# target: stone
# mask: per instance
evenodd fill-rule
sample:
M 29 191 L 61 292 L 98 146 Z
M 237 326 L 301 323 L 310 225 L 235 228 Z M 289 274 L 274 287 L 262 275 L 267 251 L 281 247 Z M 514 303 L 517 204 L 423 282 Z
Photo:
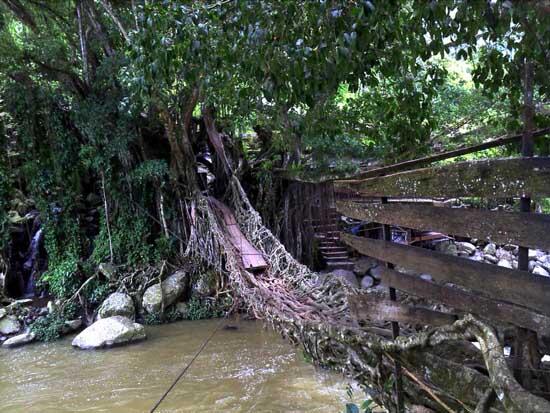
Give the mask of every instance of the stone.
M 337 269 L 332 271 L 332 276 L 335 278 L 340 278 L 341 281 L 351 287 L 355 288 L 359 288 L 359 283 L 356 276 L 355 275 L 352 271 L 341 269 Z
M 0 308 L 0 319 L 1 319 L 6 316 L 7 312 L 5 308 Z
M 110 295 L 101 305 L 98 312 L 98 319 L 111 317 L 117 315 L 123 316 L 134 320 L 135 314 L 135 309 L 134 304 L 131 297 L 125 293 L 115 292 Z
M 512 269 L 512 264 L 509 260 L 503 259 L 502 259 L 498 261 L 497 265 L 502 267 Z
M 158 283 L 148 288 L 143 295 L 142 304 L 144 309 L 149 313 L 160 313 L 163 302 L 165 308 L 177 301 L 178 298 L 185 292 L 187 281 L 187 274 L 183 271 L 178 271 L 171 275 L 161 283 Z
M 19 320 L 14 316 L 10 315 L 5 317 L 0 320 L 0 333 L 6 335 L 14 334 L 20 331 L 21 326 Z
M 513 260 L 513 254 L 510 252 L 502 248 L 498 248 L 496 253 L 496 257 L 500 260 L 504 260 L 511 261 Z
M 528 256 L 530 261 L 531 260 L 536 260 L 539 258 L 544 256 L 545 255 L 543 251 L 536 249 L 529 249 Z
M 468 259 L 479 262 L 483 261 L 483 255 L 477 251 L 476 252 L 475 254 L 468 257 Z
M 184 319 L 188 318 L 189 312 L 189 306 L 187 302 L 179 302 L 177 303 L 176 304 L 176 309 L 181 315 Z
M 217 278 L 215 273 L 211 272 L 208 272 L 201 275 L 192 286 L 192 290 L 194 294 L 205 297 L 210 296 L 215 293 L 217 285 Z
M 107 347 L 124 344 L 140 340 L 145 339 L 146 335 L 144 327 L 140 324 L 136 323 L 128 318 L 121 316 L 115 316 L 107 318 L 100 319 L 88 327 L 75 337 L 72 342 L 73 346 L 83 349 L 91 349 Z
M 446 241 L 436 244 L 435 250 L 450 255 L 454 255 L 454 256 L 458 255 L 458 249 L 454 242 L 450 241 Z
M 74 320 L 65 321 L 65 322 L 62 328 L 62 333 L 64 334 L 68 334 L 77 330 L 82 326 L 82 320 L 80 319 L 76 319 Z
M 21 346 L 30 343 L 35 340 L 36 336 L 33 332 L 26 332 L 12 337 L 6 340 L 2 345 L 2 347 L 11 348 Z
M 492 255 L 487 255 L 489 254 L 483 256 L 484 260 L 488 262 L 488 263 L 497 264 L 499 260 L 498 258 Z
M 109 280 L 113 280 L 115 277 L 116 273 L 116 269 L 114 265 L 110 263 L 100 263 L 98 267 L 98 271 Z
M 380 281 L 382 277 L 383 265 L 379 265 L 375 267 L 374 267 L 369 270 L 369 275 L 372 277 L 376 280 Z
M 493 243 L 488 243 L 483 250 L 484 255 L 488 255 L 495 256 L 496 252 L 497 249 L 495 244 Z
M 507 244 L 502 247 L 502 248 L 508 251 L 514 253 L 512 254 L 517 254 L 518 252 L 518 246 L 516 245 L 511 244 Z
M 375 281 L 374 280 L 371 276 L 365 275 L 361 280 L 361 288 L 363 289 L 367 289 L 373 286 Z
M 420 277 L 422 280 L 431 282 L 432 280 L 433 282 L 433 277 L 429 274 L 421 274 Z
M 368 271 L 372 268 L 376 267 L 379 263 L 379 261 L 373 258 L 369 257 L 360 257 L 354 264 L 354 270 L 353 268 L 354 273 L 360 276 L 362 276 L 367 275 Z
M 471 243 L 467 242 L 457 242 L 456 245 L 459 252 L 463 252 L 469 255 L 472 255 L 476 250 L 476 246 Z
M 49 313 L 55 313 L 58 307 L 53 301 L 48 301 L 47 305 L 47 309 Z
M 532 272 L 535 275 L 543 276 L 546 277 L 550 277 L 550 273 L 547 270 L 540 266 L 535 266 L 535 267 Z
M 32 305 L 34 300 L 30 299 L 21 299 L 13 302 L 6 307 L 6 309 L 9 313 L 9 311 L 18 309 L 22 307 L 26 307 Z

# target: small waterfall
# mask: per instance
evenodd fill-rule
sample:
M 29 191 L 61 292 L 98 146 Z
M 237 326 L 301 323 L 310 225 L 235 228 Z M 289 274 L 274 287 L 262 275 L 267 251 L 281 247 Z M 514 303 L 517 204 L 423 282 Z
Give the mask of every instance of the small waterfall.
M 24 271 L 29 274 L 26 283 L 24 291 L 24 296 L 34 296 L 35 292 L 35 285 L 36 273 L 38 269 L 37 261 L 39 257 L 41 244 L 43 236 L 43 231 L 40 227 L 34 234 L 31 240 L 28 252 L 27 257 L 23 265 Z

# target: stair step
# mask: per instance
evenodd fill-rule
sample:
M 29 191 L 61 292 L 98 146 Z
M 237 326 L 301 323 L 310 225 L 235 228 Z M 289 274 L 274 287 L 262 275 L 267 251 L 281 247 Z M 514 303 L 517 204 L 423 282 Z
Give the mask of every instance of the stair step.
M 327 266 L 333 268 L 353 268 L 354 266 L 353 262 L 347 261 L 329 261 L 331 262 L 327 262 Z
M 341 261 L 349 259 L 349 256 L 345 255 L 341 255 L 343 256 L 332 256 L 324 257 L 325 261 Z
M 331 246 L 320 246 L 319 249 L 324 250 L 344 250 L 346 249 L 340 246 L 333 245 Z
M 346 254 L 347 256 L 348 250 L 344 248 L 340 248 L 337 250 L 330 250 L 323 252 L 323 255 L 339 255 Z

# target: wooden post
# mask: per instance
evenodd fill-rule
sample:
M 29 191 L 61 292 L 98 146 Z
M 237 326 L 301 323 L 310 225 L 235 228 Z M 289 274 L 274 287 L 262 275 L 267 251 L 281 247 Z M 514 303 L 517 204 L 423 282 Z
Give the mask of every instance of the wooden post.
M 394 367 L 395 383 L 396 405 L 398 413 L 404 413 L 404 401 L 403 396 L 401 367 L 400 363 L 396 358 Z M 384 240 L 390 242 L 392 241 L 391 234 L 391 225 L 385 224 L 383 227 L 383 236 Z M 399 323 L 396 321 L 391 321 L 393 339 L 396 339 L 399 335 Z M 396 289 L 390 286 L 389 291 L 390 301 L 397 301 L 396 293 Z M 387 197 L 382 197 L 381 201 L 384 205 L 388 203 Z M 393 269 L 394 265 L 386 262 L 385 266 L 389 269 Z
M 533 64 L 527 57 L 524 62 L 523 79 L 524 104 L 523 115 L 524 128 L 521 147 L 521 155 L 524 157 L 532 157 L 534 154 L 534 141 L 533 137 L 534 121 L 533 92 Z M 530 365 L 530 360 L 524 360 L 524 356 L 527 352 L 527 347 L 537 342 L 536 337 L 536 333 L 522 328 L 518 328 L 515 346 L 515 357 L 514 364 L 515 376 L 525 388 L 530 389 L 532 386 L 530 372 L 523 370 Z M 520 246 L 518 252 L 518 270 L 528 271 L 529 261 L 529 248 Z M 520 200 L 520 211 L 526 213 L 531 213 L 531 198 L 523 195 Z

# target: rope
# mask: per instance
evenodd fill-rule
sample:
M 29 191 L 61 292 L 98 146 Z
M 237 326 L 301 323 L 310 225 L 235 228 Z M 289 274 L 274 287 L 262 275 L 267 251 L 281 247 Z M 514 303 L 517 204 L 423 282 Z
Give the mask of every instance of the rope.
M 156 410 L 168 395 L 174 388 L 179 381 L 185 374 L 194 362 L 219 330 L 224 322 L 224 319 L 222 318 L 216 327 L 212 332 L 208 338 L 204 341 L 199 349 L 194 356 L 176 378 L 170 386 L 164 393 L 152 408 L 149 413 L 154 413 Z

